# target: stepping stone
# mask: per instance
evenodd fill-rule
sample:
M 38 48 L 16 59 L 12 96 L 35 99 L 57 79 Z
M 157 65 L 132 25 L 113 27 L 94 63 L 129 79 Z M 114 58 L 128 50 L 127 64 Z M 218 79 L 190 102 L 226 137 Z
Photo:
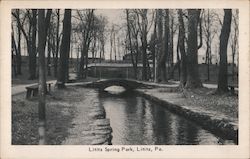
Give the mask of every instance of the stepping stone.
M 98 110 L 93 112 L 92 112 L 88 114 L 88 116 L 94 119 L 104 119 L 106 117 L 106 113 L 104 111 Z
M 94 135 L 94 132 L 92 131 L 81 131 L 81 136 L 90 136 Z
M 92 130 L 104 130 L 108 129 L 112 131 L 112 128 L 109 126 L 100 126 L 96 127 L 93 127 Z
M 110 128 L 105 129 L 93 130 L 92 133 L 96 135 L 104 135 L 111 134 L 112 133 L 112 129 Z
M 92 106 L 91 109 L 93 111 L 101 111 L 105 112 L 105 109 L 103 107 L 97 106 Z
M 96 120 L 95 120 L 93 124 L 90 125 L 92 126 L 110 126 L 110 119 L 98 119 Z
M 98 135 L 97 137 L 96 135 L 94 139 L 93 137 L 93 142 L 92 140 L 91 145 L 104 145 L 102 144 L 109 142 L 107 143 L 111 143 L 112 135 Z

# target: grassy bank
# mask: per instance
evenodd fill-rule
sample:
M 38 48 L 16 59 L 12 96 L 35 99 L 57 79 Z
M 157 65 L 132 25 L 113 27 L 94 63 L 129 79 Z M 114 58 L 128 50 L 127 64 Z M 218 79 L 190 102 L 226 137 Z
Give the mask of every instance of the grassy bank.
M 38 144 L 38 101 L 36 97 L 31 100 L 25 100 L 25 92 L 14 96 L 12 96 L 12 144 L 16 145 Z M 69 127 L 73 127 L 71 121 L 74 116 L 75 112 L 75 108 L 70 106 L 72 105 L 69 101 L 62 99 L 64 92 L 57 92 L 57 95 L 47 96 L 46 107 L 46 119 L 47 144 L 51 144 L 53 145 L 57 144 L 61 144 L 67 135 Z

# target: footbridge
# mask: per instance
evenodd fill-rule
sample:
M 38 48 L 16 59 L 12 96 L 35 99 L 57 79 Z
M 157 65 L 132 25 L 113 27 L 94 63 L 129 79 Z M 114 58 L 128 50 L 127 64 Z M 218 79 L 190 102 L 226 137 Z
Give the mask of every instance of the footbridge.
M 149 86 L 142 83 L 138 81 L 134 80 L 118 78 L 114 78 L 116 79 L 104 79 L 88 83 L 82 86 L 94 88 L 98 88 L 100 91 L 104 91 L 104 89 L 109 87 L 112 86 L 121 86 L 125 88 L 127 90 L 133 90 L 139 88 L 148 88 Z

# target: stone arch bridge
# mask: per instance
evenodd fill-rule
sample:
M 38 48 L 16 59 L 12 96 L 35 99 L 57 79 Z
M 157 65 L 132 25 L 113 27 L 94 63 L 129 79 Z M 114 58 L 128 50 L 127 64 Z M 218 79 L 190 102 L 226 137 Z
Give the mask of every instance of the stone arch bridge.
M 106 79 L 100 80 L 85 84 L 86 85 L 82 85 L 86 87 L 97 88 L 101 91 L 104 91 L 106 87 L 107 88 L 111 86 L 121 86 L 125 88 L 127 90 L 133 90 L 139 88 L 148 88 L 151 86 L 142 83 L 138 81 L 134 80 L 126 79 L 121 79 L 117 78 L 119 79 Z

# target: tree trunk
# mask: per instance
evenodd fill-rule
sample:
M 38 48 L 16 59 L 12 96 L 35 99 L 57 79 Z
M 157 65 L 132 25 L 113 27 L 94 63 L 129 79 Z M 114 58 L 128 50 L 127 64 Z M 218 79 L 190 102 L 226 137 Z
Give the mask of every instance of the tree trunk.
M 18 76 L 17 75 L 16 66 L 16 54 L 15 56 L 14 51 L 16 47 L 14 40 L 14 37 L 12 33 L 12 48 L 11 49 L 12 59 L 11 63 L 12 61 L 12 69 L 14 77 Z
M 165 36 L 163 38 L 163 31 L 162 18 L 163 14 L 161 9 L 159 9 L 158 12 L 157 20 L 158 34 L 157 39 L 158 47 L 157 67 L 157 82 L 165 82 L 167 81 L 166 72 L 166 57 L 168 45 L 166 44 L 168 40 L 167 41 L 169 33 L 166 32 L 169 32 L 165 29 Z M 165 28 L 168 22 L 168 15 L 166 15 L 165 24 Z
M 17 52 L 18 52 L 14 36 L 14 31 L 12 28 L 12 33 L 11 37 L 12 43 L 11 49 L 12 57 L 12 69 L 14 72 L 14 77 L 18 76 L 17 75 Z M 15 51 L 16 54 L 14 54 Z
M 171 66 L 171 68 L 174 66 L 173 61 L 173 55 L 174 41 L 173 42 L 174 38 L 174 25 L 173 27 L 174 23 L 174 17 L 172 14 L 171 19 L 171 23 L 170 28 L 172 28 L 168 30 L 172 30 L 171 31 L 169 35 L 169 56 L 168 60 L 169 66 L 168 64 L 169 68 L 168 66 L 169 70 L 168 68 L 169 71 Z
M 180 48 L 179 50 L 180 46 L 180 36 L 178 35 L 177 45 L 176 50 L 176 56 L 177 54 L 176 58 L 177 62 L 181 63 L 179 52 Z M 180 80 L 181 66 L 181 64 L 179 64 L 178 67 L 178 80 Z M 174 71 L 173 74 L 172 79 L 174 79 Z
M 59 74 L 57 80 L 57 85 L 59 89 L 61 88 L 65 88 L 66 76 L 67 76 L 66 73 L 68 68 L 69 54 L 70 48 L 70 44 L 71 26 L 71 9 L 65 9 L 63 24 L 63 32 L 62 41 L 60 49 L 60 59 Z
M 133 66 L 134 72 L 134 78 L 137 79 L 137 62 L 135 61 L 133 55 L 134 57 L 133 51 L 132 40 L 131 35 L 131 31 L 129 19 L 129 13 L 127 9 L 126 10 L 127 25 L 127 33 L 128 31 L 127 35 L 128 33 L 129 43 L 130 51 L 131 61 Z
M 231 45 L 232 53 L 232 83 L 236 82 L 235 81 L 235 64 L 236 66 L 235 60 L 235 56 L 237 52 L 238 40 L 238 10 L 236 10 L 235 16 L 234 14 L 232 21 L 233 19 L 234 29 L 234 34 L 232 38 L 233 40 L 231 41 L 233 41 Z
M 235 50 L 236 46 L 234 46 L 236 45 L 232 46 L 232 83 L 234 83 L 235 70 L 234 72 L 235 65 L 234 60 L 235 62 L 235 52 L 236 48 Z
M 16 53 L 17 57 L 17 62 L 16 60 L 17 64 L 17 74 L 20 75 L 22 74 L 22 69 L 21 71 L 22 66 L 22 62 L 21 51 L 21 36 L 22 38 L 21 34 L 21 30 L 18 26 L 18 38 L 17 42 L 18 40 L 17 49 L 17 55 Z
M 85 78 L 89 77 L 88 76 L 88 62 L 89 64 L 88 57 L 88 53 L 91 40 L 90 38 L 85 49 L 85 61 L 86 59 L 85 64 Z
M 156 30 L 157 30 L 156 35 L 157 38 L 156 43 L 156 52 L 154 53 L 156 53 L 155 57 L 156 55 L 155 62 L 156 66 L 155 71 L 155 82 L 160 82 L 160 71 L 159 58 L 161 51 L 161 45 L 160 41 L 162 41 L 162 11 L 159 10 L 161 9 L 157 9 L 156 12 L 156 21 L 157 25 Z
M 203 44 L 202 35 L 202 16 L 200 17 L 198 18 L 199 28 L 199 42 L 198 49 L 200 49 L 201 48 Z M 197 60 L 198 62 L 198 57 Z M 200 12 L 199 15 L 200 16 Z
M 47 50 L 48 50 L 47 55 L 48 53 L 47 58 L 47 72 L 48 76 L 51 76 L 51 49 L 50 36 L 49 38 L 50 34 L 48 37 L 48 41 Z
M 210 60 L 210 48 L 209 43 L 207 40 L 207 44 L 206 57 L 206 62 L 205 62 L 207 65 L 207 81 L 210 81 L 210 70 L 209 69 L 210 63 L 209 58 Z
M 210 25 L 210 14 L 208 9 L 207 17 L 206 26 L 206 31 L 205 29 L 206 33 L 206 37 L 207 35 L 206 40 L 206 47 L 207 45 L 206 52 L 206 59 L 205 63 L 207 64 L 207 81 L 211 80 L 210 79 L 210 71 L 211 55 L 211 40 Z
M 29 71 L 30 75 L 29 80 L 33 80 L 36 79 L 36 54 L 30 52 L 34 52 L 33 51 L 35 50 L 36 52 L 36 48 L 35 47 L 37 46 L 35 46 L 28 49 L 29 50 L 31 51 L 27 51 L 31 53 L 29 55 Z
M 82 79 L 84 76 L 84 70 L 85 62 L 84 64 L 85 59 L 84 55 L 85 56 L 83 49 L 85 47 L 83 46 L 79 49 L 81 50 L 81 54 L 79 67 L 78 74 L 78 79 Z
M 14 37 L 13 36 L 15 46 L 16 58 L 16 67 L 17 75 L 21 75 L 22 73 L 22 66 L 21 68 L 22 64 L 21 51 L 21 36 L 22 38 L 21 33 L 22 35 L 21 27 L 18 23 L 17 25 L 17 35 L 18 33 L 17 41 L 17 45 L 15 41 L 16 41 Z M 17 20 L 20 20 L 20 14 L 18 9 L 16 10 L 17 14 Z M 14 30 L 12 27 L 12 29 L 14 35 Z
M 181 9 L 179 9 L 178 12 L 179 26 L 179 48 L 181 55 L 181 68 L 180 83 L 180 87 L 182 87 L 182 88 L 186 85 L 187 77 L 187 69 L 186 58 L 185 43 L 184 38 L 185 40 L 185 30 L 183 18 L 183 13 Z
M 112 62 L 112 57 L 113 43 L 113 37 L 112 39 L 113 35 L 112 31 L 111 30 L 110 39 L 110 62 Z
M 32 18 L 31 22 L 32 28 L 32 33 L 30 51 L 28 51 L 29 53 L 29 65 L 30 75 L 29 79 L 32 80 L 36 79 L 37 75 L 36 77 L 36 66 L 37 66 L 36 62 L 37 50 L 36 43 L 37 27 L 37 11 L 36 9 L 32 9 Z
M 58 56 L 59 52 L 60 38 L 59 34 L 60 20 L 60 11 L 61 10 L 57 9 L 57 18 L 56 33 L 56 48 L 54 60 L 54 76 L 57 77 L 58 67 Z
M 39 102 L 38 106 L 39 124 L 38 133 L 39 131 L 39 144 L 42 145 L 46 144 L 45 132 L 46 122 L 45 106 L 46 104 L 46 83 L 45 64 L 45 54 L 46 36 L 47 36 L 45 24 L 45 10 L 43 9 L 39 9 L 38 12 L 38 44 L 39 62 Z
M 157 35 L 157 31 L 156 33 L 157 29 L 157 15 L 155 18 L 154 27 L 153 40 L 152 38 L 153 42 L 152 54 L 153 64 L 153 81 L 155 82 L 157 81 L 156 78 L 157 80 L 156 75 L 156 51 L 157 53 L 156 47 Z
M 198 69 L 197 53 L 198 49 L 197 42 L 197 30 L 200 12 L 200 10 L 198 9 L 189 9 L 188 12 L 188 34 L 187 47 L 188 45 L 187 52 L 187 81 L 185 87 L 188 88 L 195 88 L 202 87 L 202 84 L 199 76 Z
M 224 9 L 224 16 L 223 25 L 221 30 L 220 39 L 220 52 L 219 50 L 220 56 L 220 64 L 219 71 L 218 84 L 217 93 L 224 93 L 228 92 L 228 86 L 227 69 L 227 49 L 228 41 L 231 29 L 232 9 Z
M 104 56 L 105 52 L 105 44 L 104 37 L 102 37 L 101 44 L 101 50 L 103 51 L 99 52 L 102 54 L 102 58 L 101 60 L 100 58 L 100 63 L 101 63 L 103 58 L 104 61 L 105 57 L 105 54 Z M 103 34 L 102 36 L 104 36 Z
M 146 22 L 147 18 L 146 20 L 147 16 L 147 10 L 145 9 L 143 9 L 141 14 L 142 22 L 141 21 L 142 25 L 142 33 L 141 37 L 142 36 L 141 38 L 142 42 L 141 40 L 142 44 L 142 66 L 143 64 L 142 73 L 142 80 L 146 81 L 147 79 L 148 81 L 147 68 L 147 26 Z
M 114 49 L 114 54 L 115 58 L 114 56 L 115 63 L 117 59 L 116 46 L 116 42 L 115 38 L 116 40 L 115 33 L 114 31 L 113 35 Z
M 83 76 L 84 74 L 86 79 L 88 72 L 88 52 L 91 40 L 90 34 L 91 34 L 93 23 L 94 25 L 94 9 L 90 9 L 92 10 L 88 11 L 87 18 L 87 27 L 85 31 L 84 29 L 82 36 L 83 34 L 83 39 L 82 50 L 80 62 L 80 66 L 78 74 L 78 78 L 83 78 Z M 85 66 L 85 72 L 84 69 L 84 64 Z M 81 16 L 80 13 L 79 15 Z
M 165 9 L 165 21 L 163 43 L 163 49 L 165 61 L 165 65 L 162 67 L 165 67 L 163 70 L 164 70 L 166 71 L 162 72 L 162 76 L 163 82 L 167 82 L 167 71 L 169 74 L 170 63 L 171 59 L 170 61 L 170 55 L 171 57 L 170 52 L 171 48 L 170 44 L 171 46 L 170 37 L 170 33 L 169 16 L 169 9 Z M 166 65 L 169 67 L 166 70 Z

